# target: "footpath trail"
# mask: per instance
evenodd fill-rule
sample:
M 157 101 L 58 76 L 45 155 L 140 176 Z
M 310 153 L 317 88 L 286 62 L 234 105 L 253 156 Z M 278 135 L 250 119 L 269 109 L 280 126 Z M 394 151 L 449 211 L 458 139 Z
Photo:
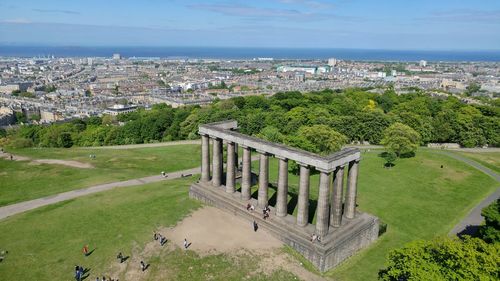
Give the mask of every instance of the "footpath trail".
M 468 215 L 457 224 L 449 233 L 449 235 L 454 235 L 473 234 L 477 230 L 477 226 L 481 225 L 485 219 L 481 215 L 481 210 L 500 197 L 500 185 L 494 192 L 484 199 L 470 211 Z M 498 182 L 500 183 L 500 175 L 488 168 L 482 165 L 477 162 L 465 157 L 452 153 L 443 151 L 442 153 L 450 157 L 463 162 L 469 165 L 494 178 Z
M 40 198 L 0 207 L 0 220 L 16 214 L 44 206 L 79 197 L 120 187 L 127 187 L 140 185 L 157 182 L 164 180 L 180 178 L 184 175 L 191 175 L 200 173 L 200 167 L 189 169 L 168 173 L 166 173 L 167 177 L 164 177 L 160 175 L 155 176 L 151 176 L 135 179 L 98 185 L 86 188 L 65 192 Z
M 195 168 L 167 173 L 165 178 L 161 175 L 157 175 L 134 179 L 129 180 L 98 185 L 76 190 L 61 193 L 18 203 L 0 207 L 0 220 L 8 217 L 17 214 L 44 206 L 79 197 L 116 188 L 135 186 L 167 180 L 181 178 L 187 176 L 201 173 L 201 167 L 197 167 Z M 252 161 L 257 161 L 259 156 L 252 156 Z

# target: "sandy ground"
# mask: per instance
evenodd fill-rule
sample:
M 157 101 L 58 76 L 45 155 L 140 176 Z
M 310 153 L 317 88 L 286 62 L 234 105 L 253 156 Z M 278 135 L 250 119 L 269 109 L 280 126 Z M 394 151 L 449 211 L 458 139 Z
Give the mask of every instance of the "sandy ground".
M 191 216 L 187 217 L 172 228 L 162 228 L 157 231 L 169 239 L 165 247 L 160 247 L 157 241 L 152 240 L 142 250 L 135 246 L 130 259 L 126 264 L 116 264 L 111 267 L 112 276 L 125 276 L 124 280 L 151 280 L 148 272 L 140 272 L 139 262 L 155 256 L 165 254 L 177 248 L 182 248 L 185 237 L 190 244 L 189 249 L 202 256 L 222 253 L 232 255 L 236 255 L 247 253 L 257 256 L 261 261 L 260 267 L 261 271 L 254 274 L 262 273 L 267 275 L 278 269 L 282 269 L 293 273 L 303 280 L 326 280 L 308 271 L 295 259 L 282 251 L 283 243 L 269 234 L 265 229 L 259 229 L 254 232 L 252 223 L 229 213 L 216 208 L 207 206 L 194 212 Z M 168 267 L 161 271 L 163 276 L 168 276 Z M 156 267 L 161 265 L 150 265 Z M 161 275 L 156 277 L 161 278 Z
M 49 159 L 36 159 L 32 160 L 31 158 L 23 156 L 15 155 L 11 155 L 13 156 L 12 160 L 17 161 L 29 161 L 31 160 L 30 164 L 55 164 L 67 166 L 76 168 L 80 168 L 84 169 L 93 168 L 92 164 L 71 160 Z M 0 158 L 9 159 L 10 159 L 11 154 L 9 153 L 0 153 Z
M 183 247 L 183 242 L 185 238 L 193 244 L 188 248 L 202 255 L 221 253 L 233 253 L 242 248 L 259 252 L 271 251 L 282 247 L 282 242 L 278 240 L 262 229 L 254 232 L 252 223 L 213 207 L 204 207 L 182 221 L 176 226 L 161 232 L 173 242 L 177 247 Z
M 86 169 L 93 168 L 93 167 L 90 163 L 86 163 L 70 160 L 47 159 L 46 159 L 36 159 L 31 162 L 31 163 L 56 164 L 72 167 Z

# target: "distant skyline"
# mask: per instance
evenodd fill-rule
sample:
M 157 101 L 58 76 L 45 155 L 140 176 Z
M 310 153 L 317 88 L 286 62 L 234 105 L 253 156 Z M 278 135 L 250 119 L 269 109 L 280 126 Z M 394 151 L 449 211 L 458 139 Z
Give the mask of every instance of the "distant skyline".
M 336 1 L 316 0 L 195 1 L 189 0 L 152 0 L 134 1 L 100 0 L 72 1 L 56 0 L 52 1 L 2 0 L 0 4 L 0 45 L 99 46 L 182 46 L 320 48 L 390 49 L 411 50 L 500 50 L 500 0 L 435 0 L 401 1 L 340 0 Z

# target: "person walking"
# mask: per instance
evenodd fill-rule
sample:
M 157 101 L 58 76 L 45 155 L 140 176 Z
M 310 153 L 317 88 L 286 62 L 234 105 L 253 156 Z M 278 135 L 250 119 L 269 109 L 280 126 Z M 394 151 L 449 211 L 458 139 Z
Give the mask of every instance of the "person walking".
M 88 256 L 89 252 L 89 250 L 88 245 L 85 245 L 82 250 L 83 254 L 86 256 Z
M 121 260 L 120 261 L 120 263 L 123 263 L 124 259 L 124 257 L 122 253 L 120 251 L 117 256 L 117 259 Z
M 146 263 L 145 265 L 144 261 L 141 260 L 140 263 L 142 272 L 143 271 L 147 270 L 146 269 Z
M 190 246 L 189 245 L 186 238 L 185 237 L 183 244 L 184 244 L 184 248 L 186 249 Z
M 256 221 L 254 219 L 253 224 L 253 228 L 255 233 L 258 229 L 258 225 Z

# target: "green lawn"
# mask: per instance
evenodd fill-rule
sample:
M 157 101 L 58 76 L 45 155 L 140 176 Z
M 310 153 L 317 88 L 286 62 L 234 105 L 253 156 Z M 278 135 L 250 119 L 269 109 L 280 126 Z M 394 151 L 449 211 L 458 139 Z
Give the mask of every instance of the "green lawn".
M 325 276 L 333 277 L 337 280 L 375 280 L 379 269 L 383 267 L 386 256 L 391 249 L 399 247 L 412 240 L 419 239 L 429 239 L 438 235 L 446 235 L 460 219 L 464 217 L 474 206 L 495 189 L 498 185 L 492 178 L 465 164 L 449 157 L 430 150 L 420 150 L 415 158 L 397 159 L 395 167 L 388 169 L 384 168 L 384 159 L 378 156 L 381 151 L 363 152 L 360 166 L 358 200 L 359 209 L 378 216 L 382 222 L 387 223 L 388 229 L 373 246 L 350 259 L 338 269 L 327 272 Z M 288 213 L 297 213 L 296 196 L 299 178 L 294 175 L 289 175 L 289 202 L 293 203 Z M 317 199 L 319 179 L 318 175 L 311 176 L 310 202 L 314 207 Z M 270 159 L 270 182 L 276 184 L 278 175 L 278 163 L 276 159 Z M 269 192 L 270 204 L 275 205 L 275 190 L 270 187 Z M 254 172 L 258 173 L 258 161 L 253 161 L 252 168 Z M 257 187 L 253 186 L 253 195 L 257 198 Z M 311 217 L 310 222 L 315 223 L 315 217 Z
M 87 266 L 97 270 L 103 270 L 113 262 L 116 248 L 130 249 L 131 243 L 142 244 L 150 238 L 151 230 L 157 226 L 173 224 L 199 204 L 188 199 L 187 187 L 193 178 L 111 191 L 93 195 L 43 208 L 0 221 L 0 248 L 8 248 L 11 252 L 5 262 L 0 265 L 0 280 L 7 276 L 14 280 L 50 280 L 64 280 L 74 264 L 82 262 L 80 250 L 83 243 L 97 246 L 99 254 Z M 381 236 L 375 244 L 351 258 L 338 268 L 324 274 L 337 280 L 375 280 L 379 269 L 383 267 L 388 251 L 416 239 L 429 239 L 438 235 L 444 235 L 479 202 L 496 188 L 497 184 L 492 178 L 465 164 L 440 153 L 421 149 L 414 158 L 398 159 L 394 168 L 384 169 L 384 160 L 378 156 L 379 151 L 363 153 L 360 166 L 358 202 L 360 209 L 375 215 L 388 225 L 387 232 Z M 213 275 L 215 280 L 239 280 L 255 269 L 254 258 L 219 256 L 197 257 L 194 252 L 186 256 L 173 251 L 154 258 L 154 263 L 165 263 L 174 268 L 167 273 L 174 280 L 196 280 L 197 276 Z M 318 176 L 314 174 L 311 178 L 311 202 L 316 201 L 318 189 Z M 277 182 L 277 160 L 270 159 L 270 183 Z M 298 177 L 289 175 L 291 202 L 298 185 Z M 4 166 L 15 171 L 17 166 L 30 167 L 25 163 L 3 161 Z M 286 280 L 291 277 L 284 272 L 276 272 L 273 277 L 277 280 Z M 147 153 L 138 154 L 145 158 L 157 155 L 157 147 Z M 39 184 L 42 190 L 51 181 L 47 179 Z M 160 270 L 152 267 L 151 274 L 165 274 Z M 196 265 L 196 271 L 187 270 L 189 264 Z M 270 188 L 269 194 L 273 205 L 274 190 Z M 258 162 L 253 162 L 253 170 L 258 171 Z M 296 205 L 292 204 L 291 213 L 296 213 Z M 195 166 L 199 159 L 197 145 Z M 33 268 L 33 270 L 19 270 L 19 268 Z M 62 177 L 62 181 L 69 179 Z
M 13 161 L 0 159 L 0 206 L 80 188 L 88 187 L 93 185 L 159 174 L 162 170 L 167 172 L 196 167 L 200 165 L 200 145 L 178 145 L 174 146 L 122 150 L 106 149 L 93 150 L 76 148 L 66 149 L 30 149 L 8 150 L 12 153 L 29 157 L 35 159 L 53 159 L 74 160 L 91 164 L 96 168 L 88 169 L 75 168 L 54 164 L 42 164 L 34 165 L 28 161 Z M 90 159 L 88 154 L 96 154 L 96 159 Z
M 469 152 L 460 152 L 456 154 L 459 154 L 466 157 L 476 161 L 481 164 L 496 172 L 496 173 L 500 173 L 500 152 L 473 152 L 475 153 Z
M 91 269 L 89 280 L 95 280 L 96 275 L 109 274 L 112 266 L 117 263 L 115 258 L 118 251 L 129 254 L 135 249 L 143 247 L 151 238 L 151 232 L 159 226 L 168 226 L 174 224 L 200 205 L 197 201 L 187 198 L 188 188 L 194 178 L 187 178 L 109 191 L 59 203 L 22 214 L 0 221 L 0 248 L 9 250 L 7 257 L 0 265 L 0 280 L 71 280 L 75 263 Z M 154 257 L 148 261 L 151 265 L 147 272 L 149 280 L 202 280 L 211 275 L 214 280 L 240 280 L 257 269 L 258 258 L 244 255 L 238 256 L 215 255 L 200 257 L 195 252 L 180 250 L 166 251 L 162 251 L 162 255 Z M 270 276 L 255 276 L 248 280 L 291 280 L 294 276 L 287 272 L 277 271 Z M 89 257 L 84 257 L 81 252 L 81 247 L 88 243 L 91 249 L 97 248 Z

